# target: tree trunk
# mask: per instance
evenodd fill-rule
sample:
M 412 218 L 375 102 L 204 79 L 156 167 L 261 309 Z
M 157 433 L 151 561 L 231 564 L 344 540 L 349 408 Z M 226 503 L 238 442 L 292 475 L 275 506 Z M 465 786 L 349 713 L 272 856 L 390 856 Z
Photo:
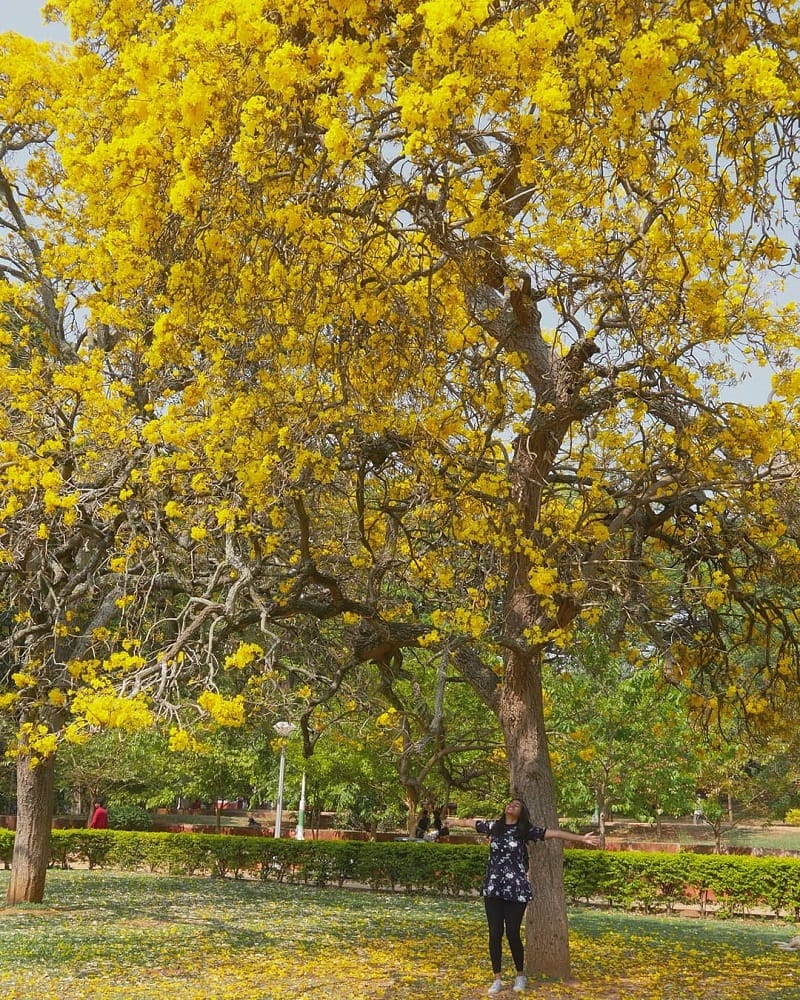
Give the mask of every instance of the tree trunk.
M 43 900 L 47 870 L 50 858 L 50 839 L 53 809 L 53 796 L 55 759 L 52 755 L 31 768 L 29 756 L 20 754 L 17 761 L 17 821 L 12 863 L 12 870 L 5 903 L 9 906 L 22 902 L 39 903 Z
M 606 845 L 606 804 L 605 785 L 596 790 L 596 810 L 600 841 L 600 846 L 604 849 Z
M 555 792 L 546 739 L 541 678 L 541 649 L 531 658 L 512 651 L 507 660 L 500 707 L 500 720 L 503 728 L 510 769 L 511 793 L 522 798 L 529 808 L 533 825 L 552 828 L 558 825 Z M 526 972 L 565 979 L 570 976 L 570 965 L 566 901 L 563 884 L 563 854 L 559 840 L 530 846 L 531 876 L 534 898 L 526 912 Z
M 407 815 L 407 831 L 408 835 L 413 836 L 416 828 L 417 820 L 417 814 L 419 806 L 419 801 L 418 788 L 411 784 L 403 784 L 404 800 L 408 810 Z

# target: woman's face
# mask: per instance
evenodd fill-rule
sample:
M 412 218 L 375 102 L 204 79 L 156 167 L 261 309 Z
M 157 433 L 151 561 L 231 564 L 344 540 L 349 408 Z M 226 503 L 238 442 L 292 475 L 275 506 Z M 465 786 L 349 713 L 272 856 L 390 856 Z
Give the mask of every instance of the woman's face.
M 511 799 L 505 808 L 505 817 L 510 822 L 516 822 L 519 818 L 522 808 L 522 802 L 518 799 Z

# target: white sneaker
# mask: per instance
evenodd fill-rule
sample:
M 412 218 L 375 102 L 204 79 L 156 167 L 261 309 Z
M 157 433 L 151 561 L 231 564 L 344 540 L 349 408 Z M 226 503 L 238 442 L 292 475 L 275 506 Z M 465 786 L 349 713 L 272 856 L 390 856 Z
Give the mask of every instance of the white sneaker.
M 527 980 L 526 976 L 522 974 L 518 974 L 515 978 L 513 989 L 516 992 L 520 993 L 526 990 L 527 984 Z
M 502 983 L 502 979 L 498 976 L 491 985 L 488 990 L 488 996 L 494 996 L 502 992 L 503 988 Z

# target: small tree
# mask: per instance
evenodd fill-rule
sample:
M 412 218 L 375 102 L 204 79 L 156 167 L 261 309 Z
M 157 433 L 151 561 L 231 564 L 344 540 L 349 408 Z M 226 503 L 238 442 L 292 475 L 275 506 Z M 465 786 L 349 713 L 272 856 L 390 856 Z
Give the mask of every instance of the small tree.
M 575 645 L 576 654 L 547 675 L 548 712 L 546 716 L 555 771 L 566 806 L 596 813 L 603 843 L 606 835 L 605 824 L 612 811 L 655 819 L 660 836 L 661 813 L 681 814 L 687 811 L 695 795 L 697 766 L 688 716 L 687 694 L 664 683 L 660 668 L 651 662 L 632 663 L 624 657 L 608 656 L 595 633 Z
M 768 762 L 772 755 L 771 751 L 756 750 L 745 732 L 734 724 L 728 723 L 724 732 L 718 731 L 706 735 L 699 756 L 698 786 L 703 791 L 702 820 L 712 830 L 716 854 L 721 852 L 724 838 L 746 818 L 759 814 L 766 815 L 768 787 L 760 778 L 763 763 Z

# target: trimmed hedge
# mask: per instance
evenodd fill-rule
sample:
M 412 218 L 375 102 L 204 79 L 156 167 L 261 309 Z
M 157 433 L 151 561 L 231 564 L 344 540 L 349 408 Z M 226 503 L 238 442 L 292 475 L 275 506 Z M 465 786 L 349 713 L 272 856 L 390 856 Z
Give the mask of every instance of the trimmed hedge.
M 54 829 L 51 833 L 51 863 L 67 866 L 70 861 L 90 866 L 178 874 L 198 874 L 234 878 L 246 876 L 274 881 L 326 886 L 357 882 L 378 890 L 432 892 L 454 896 L 477 893 L 483 880 L 487 855 L 486 845 L 449 845 L 415 841 L 385 842 L 298 840 L 252 836 L 75 829 Z M 570 849 L 565 851 L 564 879 L 567 896 L 572 903 L 593 903 L 648 912 L 670 912 L 679 904 L 691 904 L 724 917 L 766 911 L 800 920 L 800 859 L 672 853 Z M 0 861 L 9 866 L 13 848 L 13 832 L 0 828 Z
M 9 867 L 12 856 L 14 840 L 14 833 L 6 828 L 0 827 L 0 861 L 5 867 Z
M 568 897 L 574 902 L 603 901 L 606 905 L 649 912 L 663 911 L 671 912 L 677 904 L 693 904 L 705 912 L 711 908 L 720 916 L 746 915 L 765 910 L 776 916 L 789 915 L 796 920 L 800 919 L 800 859 L 696 854 L 692 852 L 670 853 L 589 851 L 572 850 L 566 852 L 565 885 Z

